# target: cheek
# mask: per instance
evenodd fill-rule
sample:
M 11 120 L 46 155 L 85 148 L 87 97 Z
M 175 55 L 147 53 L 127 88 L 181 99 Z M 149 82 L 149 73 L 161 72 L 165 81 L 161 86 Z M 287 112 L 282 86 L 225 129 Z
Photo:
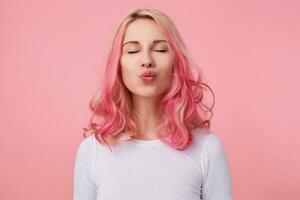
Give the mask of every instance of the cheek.
M 132 92 L 134 91 L 137 86 L 136 80 L 137 80 L 136 76 L 137 72 L 134 68 L 132 64 L 126 62 L 122 62 L 120 66 L 122 79 L 125 86 L 127 88 Z
M 131 59 L 129 59 L 125 57 L 126 58 L 121 59 L 120 62 L 120 66 L 122 73 L 123 77 L 127 79 L 130 77 L 134 77 L 137 73 L 137 68 L 135 66 L 137 65 L 135 59 L 129 58 Z
M 168 78 L 172 78 L 173 72 L 173 63 L 171 59 L 167 59 L 163 62 L 165 63 L 162 63 L 163 69 L 162 69 L 164 72 L 164 77 L 168 79 Z
M 161 76 L 159 81 L 159 85 L 160 85 L 162 90 L 164 90 L 169 87 L 172 81 L 173 77 L 173 68 L 171 64 L 170 64 L 166 66 L 165 67 L 161 72 Z
M 170 69 L 166 70 L 162 78 L 162 81 L 167 83 L 171 82 L 173 75 L 172 68 L 168 68 Z
M 121 57 L 120 62 L 120 66 L 122 74 L 123 77 L 124 75 L 124 79 L 125 78 L 130 75 L 131 75 L 132 71 L 131 73 L 132 70 L 130 66 L 132 66 L 132 60 L 128 59 L 125 57 Z
M 173 78 L 173 74 L 174 68 L 172 60 L 168 60 L 168 61 L 169 62 L 165 63 L 164 74 L 162 78 L 162 85 L 164 85 L 164 89 L 162 90 L 167 90 L 171 87 Z
M 173 58 L 171 54 L 157 54 L 156 57 L 155 61 L 156 60 L 158 66 L 163 66 L 163 68 L 167 69 L 172 67 L 173 63 Z
M 122 78 L 125 83 L 130 83 L 132 81 L 132 77 L 134 73 L 128 66 L 122 66 L 121 64 L 121 72 Z

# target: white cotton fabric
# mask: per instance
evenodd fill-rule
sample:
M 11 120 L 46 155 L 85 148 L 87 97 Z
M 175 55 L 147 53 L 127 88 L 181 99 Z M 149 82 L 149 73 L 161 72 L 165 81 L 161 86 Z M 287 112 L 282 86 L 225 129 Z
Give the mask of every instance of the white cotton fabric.
M 224 146 L 219 137 L 214 132 L 204 132 L 198 128 L 192 131 L 193 135 L 193 143 L 186 150 L 177 150 L 165 144 L 159 140 L 136 140 L 124 143 L 119 146 L 111 153 L 107 147 L 101 145 L 96 139 L 94 135 L 89 136 L 81 141 L 78 147 L 75 160 L 74 172 L 73 195 L 73 200 L 201 200 L 232 200 L 232 187 L 231 174 Z

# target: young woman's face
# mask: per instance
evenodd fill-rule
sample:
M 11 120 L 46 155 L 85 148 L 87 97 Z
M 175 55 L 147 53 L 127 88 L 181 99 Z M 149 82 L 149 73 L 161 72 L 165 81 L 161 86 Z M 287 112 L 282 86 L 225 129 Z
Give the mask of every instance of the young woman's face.
M 129 24 L 125 33 L 123 41 L 122 52 L 120 60 L 123 81 L 128 90 L 135 95 L 146 97 L 151 97 L 159 95 L 165 92 L 169 87 L 172 78 L 173 64 L 173 54 L 168 42 L 167 42 L 166 38 L 155 21 L 148 19 L 140 19 L 134 21 Z M 148 82 L 143 80 L 140 76 L 143 73 L 150 70 L 157 73 L 157 75 L 153 81 Z

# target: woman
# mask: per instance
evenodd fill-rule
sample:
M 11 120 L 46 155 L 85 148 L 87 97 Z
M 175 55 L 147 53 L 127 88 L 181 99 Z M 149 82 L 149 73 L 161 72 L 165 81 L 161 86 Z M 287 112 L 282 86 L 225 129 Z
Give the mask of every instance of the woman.
M 218 136 L 209 130 L 210 122 L 206 115 L 212 113 L 212 109 L 205 105 L 203 100 L 205 86 L 209 88 L 202 80 L 200 71 L 193 62 L 175 26 L 167 15 L 153 8 L 142 8 L 133 11 L 126 15 L 117 27 L 108 58 L 102 90 L 95 95 L 90 104 L 93 114 L 91 122 L 84 132 L 85 139 L 81 142 L 77 151 L 74 172 L 74 200 L 199 200 L 227 200 L 232 199 L 231 177 L 224 146 Z M 95 122 L 96 116 L 99 121 Z

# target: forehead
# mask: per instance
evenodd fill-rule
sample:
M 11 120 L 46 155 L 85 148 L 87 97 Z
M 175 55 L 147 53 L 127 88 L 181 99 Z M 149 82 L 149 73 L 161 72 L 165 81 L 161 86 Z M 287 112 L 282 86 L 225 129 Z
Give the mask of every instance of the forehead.
M 166 40 L 166 38 L 164 34 L 157 23 L 153 20 L 149 19 L 137 19 L 129 24 L 124 34 L 123 44 L 124 43 L 127 41 L 134 40 L 144 42 L 151 42 L 154 40 Z

